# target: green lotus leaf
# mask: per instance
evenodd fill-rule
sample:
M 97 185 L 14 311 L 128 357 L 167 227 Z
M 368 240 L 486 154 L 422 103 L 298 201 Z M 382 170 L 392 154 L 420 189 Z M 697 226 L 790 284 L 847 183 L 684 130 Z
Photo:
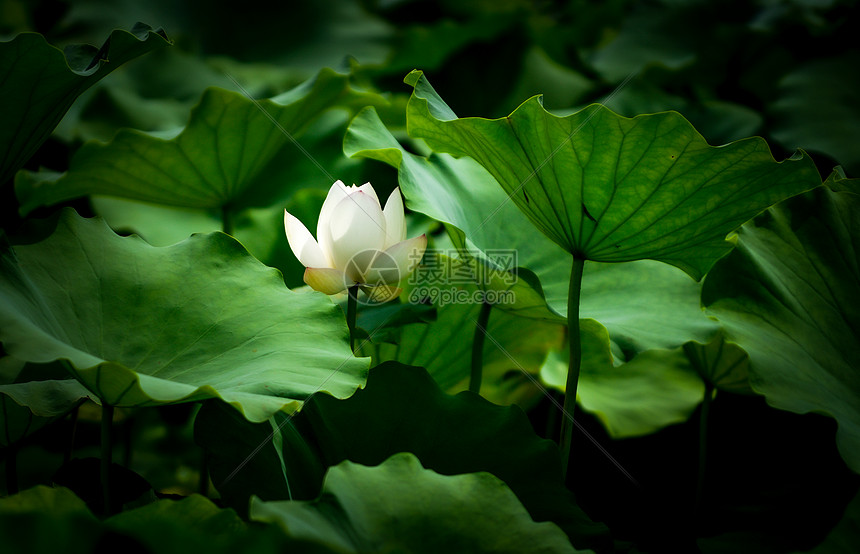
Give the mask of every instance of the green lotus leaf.
M 345 461 L 327 471 L 321 497 L 314 501 L 283 501 L 265 502 L 255 498 L 250 506 L 252 520 L 279 524 L 289 536 L 314 540 L 344 552 L 354 553 L 399 551 L 434 554 L 445 551 L 500 553 L 553 553 L 576 552 L 560 528 L 549 522 L 536 523 L 504 482 L 486 472 L 460 475 L 443 475 L 425 468 L 413 454 L 400 452 L 373 468 Z
M 844 170 L 841 166 L 836 166 L 823 184 L 835 192 L 852 192 L 860 194 L 860 178 L 848 178 Z
M 116 532 L 133 537 L 149 547 L 150 551 L 164 551 L 164 545 L 169 544 L 172 552 L 181 552 L 191 550 L 200 550 L 200 544 L 208 544 L 207 552 L 229 552 L 225 544 L 247 530 L 247 524 L 239 518 L 235 511 L 218 507 L 208 498 L 196 494 L 177 500 L 163 499 L 132 510 L 117 514 L 104 522 L 104 526 Z
M 162 499 L 150 504 L 118 514 L 104 521 L 103 528 L 112 534 L 127 537 L 131 543 L 145 546 L 149 552 L 157 552 L 165 554 L 179 554 L 204 551 L 211 554 L 235 554 L 239 553 L 258 554 L 262 552 L 299 552 L 311 554 L 336 554 L 334 550 L 327 548 L 322 542 L 288 539 L 274 526 L 249 525 L 239 517 L 233 509 L 218 508 L 211 499 L 195 494 L 178 500 Z
M 674 349 L 692 340 L 704 343 L 712 339 L 720 327 L 705 315 L 700 303 L 701 285 L 675 267 L 651 260 L 641 260 L 634 262 L 619 264 L 586 263 L 580 298 L 580 317 L 596 319 L 609 330 L 610 338 L 623 354 L 620 360 L 630 360 L 637 353 L 653 348 Z
M 17 442 L 65 415 L 81 403 L 89 395 L 89 391 L 74 379 L 51 379 L 14 382 L 27 364 L 10 356 L 5 356 L 0 359 L 0 446 L 5 447 Z
M 294 89 L 271 99 L 255 101 L 241 93 L 212 87 L 206 90 L 197 106 L 193 109 L 187 126 L 171 138 L 124 128 L 108 143 L 88 142 L 72 158 L 69 171 L 61 175 L 22 172 L 16 179 L 16 190 L 24 215 L 39 206 L 52 204 L 85 195 L 105 195 L 179 207 L 233 211 L 250 206 L 266 206 L 287 196 L 296 184 L 282 165 L 282 153 L 290 149 L 290 160 L 296 160 L 294 140 L 321 114 L 333 107 L 352 108 L 357 104 L 386 104 L 386 100 L 377 94 L 357 91 L 350 86 L 350 75 L 323 68 L 316 77 Z M 318 179 L 327 180 L 320 172 Z
M 457 159 L 444 154 L 425 157 L 409 153 L 395 138 L 385 126 L 373 107 L 363 109 L 350 123 L 344 142 L 344 151 L 348 156 L 374 159 L 398 168 L 398 181 L 409 208 L 444 223 L 468 270 L 477 275 L 483 272 L 502 275 L 518 267 L 524 267 L 536 272 L 545 267 L 554 268 L 568 256 L 533 227 L 514 205 L 503 203 L 504 195 L 493 177 L 477 163 L 469 159 Z M 513 290 L 516 302 L 497 304 L 500 309 L 539 319 L 561 320 L 557 313 L 546 309 L 539 286 L 525 279 L 515 279 L 513 283 L 477 282 L 485 290 Z M 496 206 L 500 206 L 498 220 L 508 222 L 503 226 L 482 224 Z M 494 251 L 515 252 L 515 258 L 491 255 Z M 448 267 L 447 263 L 440 263 L 441 268 Z
M 152 50 L 170 44 L 164 32 L 139 23 L 130 31 L 114 30 L 100 49 L 87 45 L 68 46 L 64 52 L 48 43 L 43 36 L 36 33 L 22 33 L 10 41 L 0 43 L 0 95 L 4 99 L 0 108 L 0 151 L 5 152 L 0 168 L 0 183 L 8 182 L 48 137 L 79 95 L 122 64 Z
M 518 277 L 514 285 L 504 284 L 495 288 L 513 291 L 517 302 L 498 304 L 498 309 L 524 316 L 555 320 L 566 314 L 571 262 L 570 255 L 535 228 L 507 197 L 492 175 L 471 158 L 454 158 L 446 154 L 431 154 L 428 158 L 407 152 L 386 128 L 371 107 L 358 114 L 350 124 L 344 144 L 346 154 L 376 159 L 398 168 L 399 183 L 410 209 L 423 213 L 445 224 L 462 257 L 468 261 L 477 260 L 472 266 L 476 273 L 481 266 L 500 276 L 510 269 L 494 262 L 493 251 L 515 252 Z M 624 264 L 605 264 L 590 262 L 585 265 L 580 311 L 581 317 L 596 319 L 608 328 L 613 341 L 632 358 L 634 353 L 650 348 L 673 349 L 692 339 L 706 344 L 717 331 L 718 325 L 706 317 L 700 306 L 701 287 L 677 268 L 648 259 Z
M 284 287 L 280 274 L 256 261 L 235 240 L 223 234 L 195 235 L 180 244 L 164 248 L 152 247 L 136 237 L 118 237 L 100 219 L 86 220 L 67 209 L 59 219 L 55 233 L 40 243 L 18 246 L 3 256 L 0 277 L 0 338 L 9 354 L 21 360 L 38 363 L 67 359 L 75 377 L 104 403 L 117 406 L 147 406 L 220 397 L 244 413 L 251 421 L 264 421 L 279 409 L 296 410 L 309 395 L 321 390 L 345 398 L 364 382 L 368 360 L 354 358 L 349 350 L 342 312 L 323 294 L 293 292 Z
M 623 262 L 649 258 L 677 266 L 698 280 L 732 247 L 725 239 L 728 233 L 774 203 L 819 185 L 821 181 L 812 159 L 800 153 L 778 164 L 763 139 L 753 137 L 716 148 L 709 145 L 681 115 L 672 112 L 624 118 L 597 104 L 565 117 L 553 116 L 542 107 L 539 96 L 526 101 L 509 116 L 501 119 L 458 118 L 436 93 L 420 71 L 412 71 L 405 80 L 415 88 L 407 108 L 407 127 L 411 136 L 424 139 L 434 150 L 473 158 L 492 174 L 513 202 L 526 214 L 533 224 L 566 251 L 588 261 Z M 501 219 L 488 224 L 507 225 Z
M 195 424 L 195 439 L 206 451 L 213 482 L 225 500 L 241 511 L 252 494 L 266 500 L 312 500 L 319 495 L 326 469 L 345 460 L 376 466 L 397 452 L 412 452 L 425 468 L 447 475 L 489 471 L 508 485 L 536 521 L 552 521 L 559 525 L 578 548 L 605 548 L 609 545 L 606 527 L 589 521 L 562 482 L 559 452 L 555 444 L 537 436 L 520 408 L 497 406 L 467 391 L 453 396 L 443 393 L 424 369 L 388 361 L 371 369 L 366 387 L 347 400 L 340 401 L 315 394 L 292 419 L 279 412 L 271 422 L 251 425 L 218 401 L 205 402 Z
M 318 544 L 288 539 L 274 526 L 246 525 L 232 509 L 220 509 L 210 500 L 196 494 L 179 500 L 162 499 L 144 506 L 126 511 L 100 522 L 89 510 L 85 502 L 68 489 L 61 487 L 52 488 L 40 485 L 15 495 L 0 499 L 0 540 L 7 551 L 40 554 L 63 552 L 86 554 L 106 550 L 174 554 L 201 551 L 217 554 L 299 551 L 305 553 L 332 554 L 332 550 Z
M 268 266 L 276 268 L 283 273 L 286 284 L 291 288 L 304 285 L 303 280 L 304 267 L 290 249 L 284 233 L 283 220 L 285 208 L 313 229 L 326 194 L 324 190 L 302 189 L 295 192 L 286 203 L 272 207 L 247 209 L 235 214 L 232 219 L 233 229 L 232 235 L 256 258 Z M 180 242 L 195 233 L 211 232 L 223 229 L 221 214 L 205 211 L 159 205 L 111 197 L 92 197 L 92 203 L 95 210 L 113 229 L 122 234 L 135 233 L 154 246 L 167 246 Z
M 97 541 L 99 523 L 96 517 L 88 509 L 86 503 L 68 489 L 39 485 L 15 495 L 0 498 L 0 541 L 6 552 L 29 552 L 38 553 L 65 552 L 87 554 L 93 552 Z
M 395 335 L 383 341 L 377 341 L 374 329 L 367 329 L 373 341 L 364 343 L 361 353 L 372 357 L 374 365 L 387 361 L 395 361 L 408 365 L 424 367 L 443 391 L 454 393 L 468 389 L 471 369 L 471 359 L 474 335 L 482 304 L 475 300 L 482 292 L 475 286 L 462 285 L 438 290 L 440 294 L 451 295 L 446 299 L 436 298 L 436 317 L 434 321 L 411 323 L 400 327 Z M 534 378 L 527 374 L 537 374 L 549 350 L 562 347 L 565 327 L 557 322 L 534 320 L 524 327 L 522 318 L 506 310 L 493 308 L 490 313 L 484 344 L 481 395 L 493 402 L 501 404 L 516 403 L 526 408 L 540 398 L 540 392 L 532 382 Z M 419 304 L 422 285 L 416 285 L 409 293 L 409 300 Z M 454 295 L 461 293 L 463 298 L 458 301 Z
M 724 333 L 720 332 L 710 343 L 703 344 L 692 341 L 685 344 L 683 350 L 694 370 L 707 382 L 711 383 L 716 389 L 739 394 L 750 394 L 754 393 L 749 382 L 749 355 L 737 345 L 726 340 Z
M 582 340 L 582 365 L 577 388 L 577 402 L 585 410 L 595 415 L 603 424 L 612 437 L 621 438 L 646 435 L 657 431 L 669 425 L 686 421 L 702 400 L 704 388 L 702 380 L 690 366 L 689 361 L 681 348 L 670 350 L 654 348 L 641 353 L 626 363 L 614 365 L 606 329 L 594 320 L 584 319 L 579 321 Z M 567 377 L 569 353 L 565 350 L 551 352 L 541 370 L 541 379 L 550 386 L 564 392 Z
M 816 412 L 830 415 L 838 421 L 837 444 L 844 459 L 854 471 L 860 471 L 860 374 L 856 371 L 860 350 L 860 267 L 856 254 L 860 249 L 860 196 L 850 192 L 833 192 L 826 186 L 783 202 L 742 227 L 738 232 L 738 245 L 734 252 L 718 263 L 706 279 L 703 289 L 703 303 L 725 328 L 727 338 L 749 353 L 751 385 L 774 406 L 799 413 Z

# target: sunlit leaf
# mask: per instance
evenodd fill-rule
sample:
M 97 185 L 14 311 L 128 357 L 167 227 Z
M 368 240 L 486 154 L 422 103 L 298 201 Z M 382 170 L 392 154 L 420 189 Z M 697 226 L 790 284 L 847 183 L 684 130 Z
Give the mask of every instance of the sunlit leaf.
M 567 251 L 589 261 L 622 262 L 650 258 L 678 266 L 697 280 L 732 247 L 724 238 L 731 231 L 775 202 L 817 186 L 821 181 L 812 161 L 801 153 L 779 164 L 774 160 L 766 143 L 760 138 L 745 139 L 720 147 L 710 147 L 689 123 L 677 113 L 662 113 L 626 119 L 597 104 L 562 119 L 547 112 L 536 97 L 528 100 L 507 117 L 498 119 L 457 118 L 418 70 L 407 76 L 407 82 L 415 88 L 407 109 L 408 130 L 411 136 L 422 138 L 435 150 L 474 158 L 492 174 L 512 200 L 540 230 Z
M 609 349 L 606 329 L 594 320 L 580 320 L 582 343 L 582 366 L 577 389 L 577 402 L 585 410 L 594 414 L 604 425 L 611 436 L 621 438 L 644 435 L 655 432 L 671 424 L 685 422 L 702 400 L 704 385 L 700 377 L 695 373 L 681 348 L 670 350 L 654 348 L 641 353 L 626 363 L 614 365 Z M 568 369 L 568 350 L 551 352 L 540 372 L 542 381 L 564 392 Z
M 280 269 L 288 287 L 303 286 L 304 267 L 290 249 L 284 233 L 283 214 L 285 208 L 314 230 L 319 211 L 325 198 L 325 191 L 313 189 L 297 190 L 286 203 L 267 208 L 256 208 L 244 210 L 233 216 L 233 236 L 256 258 L 268 266 Z M 173 207 L 109 197 L 95 197 L 92 201 L 95 209 L 115 231 L 123 234 L 135 233 L 154 246 L 168 246 L 184 240 L 194 233 L 203 233 L 221 230 L 223 226 L 221 215 L 215 212 Z
M 454 158 L 446 154 L 433 154 L 426 158 L 407 152 L 385 127 L 371 108 L 360 112 L 350 124 L 344 146 L 346 154 L 377 159 L 398 168 L 399 183 L 409 208 L 445 223 L 461 254 L 475 258 L 484 266 L 500 273 L 507 269 L 494 261 L 493 250 L 515 256 L 513 264 L 521 268 L 515 284 L 503 287 L 514 293 L 516 302 L 499 304 L 498 308 L 518 315 L 547 319 L 560 319 L 556 314 L 566 315 L 571 262 L 571 256 L 540 232 L 507 197 L 492 175 L 470 158 Z M 678 269 L 648 259 L 624 264 L 605 264 L 590 262 L 586 264 L 581 300 L 581 317 L 597 319 L 609 329 L 611 339 L 631 357 L 636 352 L 650 348 L 675 348 L 690 340 L 706 343 L 719 327 L 704 315 L 700 305 L 700 286 Z M 531 280 L 524 268 L 535 275 Z
M 691 340 L 707 343 L 716 332 L 719 326 L 705 315 L 700 305 L 701 284 L 694 281 L 677 268 L 650 260 L 641 260 L 635 262 L 619 264 L 586 263 L 582 286 L 580 310 L 580 317 L 596 319 L 608 329 L 612 340 L 624 355 L 624 359 L 631 359 L 635 353 L 654 348 L 673 349 Z
M 508 487 L 496 477 L 486 473 L 473 473 L 462 475 L 443 475 L 422 467 L 421 462 L 412 454 L 400 452 L 373 468 L 346 461 L 330 469 L 326 475 L 321 497 L 314 502 L 288 501 L 265 502 L 255 499 L 250 507 L 253 520 L 278 523 L 289 536 L 315 540 L 344 552 L 403 551 L 434 554 L 444 551 L 500 553 L 553 553 L 576 552 L 562 531 L 550 522 L 535 523 Z
M 0 286 L 0 339 L 11 356 L 31 362 L 69 361 L 75 377 L 105 403 L 120 406 L 144 406 L 219 397 L 235 405 L 250 420 L 263 421 L 282 408 L 294 411 L 308 395 L 321 390 L 344 398 L 363 383 L 368 361 L 354 358 L 349 351 L 343 314 L 325 295 L 293 292 L 285 288 L 278 272 L 255 261 L 236 241 L 221 233 L 194 236 L 172 247 L 155 248 L 134 237 L 118 237 L 102 221 L 82 219 L 69 210 L 60 219 L 55 233 L 43 242 L 22 246 L 3 256 Z
M 446 224 L 453 241 L 463 258 L 500 273 L 522 266 L 536 272 L 547 267 L 553 268 L 565 262 L 566 254 L 534 228 L 512 203 L 503 203 L 504 195 L 491 175 L 473 160 L 457 159 L 444 154 L 425 157 L 409 153 L 387 129 L 373 108 L 366 108 L 351 121 L 344 143 L 344 151 L 348 156 L 376 159 L 398 168 L 398 182 L 410 210 L 420 212 Z M 516 303 L 499 304 L 498 308 L 527 317 L 562 320 L 547 308 L 534 284 L 525 279 L 516 279 L 514 285 L 503 283 L 500 290 L 514 290 Z M 478 283 L 485 290 L 497 290 L 492 283 Z M 508 222 L 503 226 L 484 223 L 491 219 Z M 502 254 L 507 254 L 504 265 L 497 262 Z M 562 264 L 569 270 L 569 262 Z M 497 250 L 497 256 L 490 255 Z

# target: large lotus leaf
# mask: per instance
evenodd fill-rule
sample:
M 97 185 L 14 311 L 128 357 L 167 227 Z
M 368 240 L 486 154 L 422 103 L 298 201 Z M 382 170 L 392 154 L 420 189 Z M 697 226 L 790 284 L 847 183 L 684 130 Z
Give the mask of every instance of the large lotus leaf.
M 34 33 L 22 33 L 10 41 L 0 43 L 0 96 L 4 99 L 0 105 L 0 151 L 5 152 L 0 166 L 0 183 L 6 183 L 48 137 L 77 97 L 89 87 L 126 62 L 154 49 L 169 44 L 162 30 L 154 30 L 144 24 L 138 24 L 130 31 L 114 30 L 100 49 L 86 45 L 68 46 L 64 52 L 49 44 L 41 35 Z
M 350 124 L 343 149 L 349 155 L 377 159 L 398 168 L 399 183 L 410 209 L 423 213 L 446 224 L 453 239 L 464 256 L 471 256 L 500 271 L 507 269 L 495 263 L 488 251 L 515 252 L 515 263 L 521 270 L 515 286 L 510 288 L 516 296 L 515 304 L 499 304 L 498 309 L 551 320 L 553 313 L 566 315 L 571 263 L 571 256 L 535 228 L 507 197 L 492 175 L 471 158 L 454 158 L 446 154 L 433 154 L 426 158 L 408 153 L 389 132 L 371 107 L 359 113 Z M 705 316 L 700 305 L 700 286 L 677 268 L 649 260 L 643 260 L 624 264 L 586 263 L 581 298 L 580 317 L 597 319 L 608 328 L 612 339 L 624 350 L 633 353 L 649 348 L 675 348 L 690 340 L 705 342 L 716 332 L 717 325 Z M 530 282 L 523 268 L 535 274 L 540 283 Z M 537 304 L 542 298 L 549 307 L 549 312 Z
M 561 272 L 569 270 L 566 253 L 537 231 L 513 204 L 503 203 L 504 195 L 493 177 L 472 159 L 457 159 L 444 154 L 425 157 L 414 154 L 405 149 L 388 130 L 373 108 L 369 107 L 361 111 L 350 123 L 344 142 L 344 151 L 348 156 L 375 159 L 398 168 L 398 182 L 410 210 L 420 212 L 446 224 L 453 241 L 463 256 L 498 272 L 505 272 L 516 267 L 524 267 L 536 272 L 544 268 L 565 267 Z M 501 309 L 536 318 L 557 319 L 555 314 L 533 301 L 533 297 L 542 295 L 526 280 L 518 279 L 514 287 L 517 302 L 510 304 L 498 304 Z M 508 223 L 503 226 L 482 224 L 498 206 L 500 220 Z M 515 258 L 505 257 L 503 265 L 497 262 L 502 257 L 490 255 L 494 251 L 515 253 Z M 511 289 L 507 283 L 503 289 Z
M 296 293 L 284 287 L 279 273 L 257 262 L 233 239 L 221 233 L 194 236 L 172 247 L 154 248 L 136 237 L 118 237 L 100 220 L 86 220 L 67 209 L 60 218 L 55 233 L 43 242 L 19 247 L 3 256 L 0 286 L 0 337 L 7 352 L 19 359 L 36 363 L 62 359 L 70 362 L 74 376 L 105 403 L 118 406 L 154 405 L 219 397 L 235 405 L 250 420 L 261 422 L 283 407 L 294 411 L 309 394 L 322 390 L 343 398 L 363 383 L 368 361 L 354 358 L 349 350 L 342 312 L 322 294 Z
M 259 208 L 244 210 L 234 215 L 232 235 L 256 258 L 268 266 L 280 269 L 288 287 L 303 286 L 304 267 L 293 254 L 285 237 L 283 223 L 284 208 L 307 224 L 309 228 L 313 228 L 326 195 L 325 191 L 314 189 L 303 189 L 295 192 L 289 200 L 283 204 L 268 208 Z M 224 227 L 221 215 L 211 212 L 166 206 L 110 197 L 93 197 L 92 203 L 95 210 L 113 229 L 122 234 L 135 233 L 154 246 L 169 246 L 185 239 L 192 234 L 220 230 Z
M 749 372 L 749 357 L 745 351 L 719 333 L 707 344 L 691 341 L 672 349 L 655 347 L 640 353 L 625 363 L 617 363 L 607 346 L 606 329 L 594 320 L 582 319 L 580 323 L 582 342 L 582 365 L 577 392 L 577 401 L 585 410 L 594 414 L 604 425 L 611 436 L 621 438 L 651 434 L 669 425 L 686 421 L 703 399 L 705 379 L 721 391 L 750 395 Z M 548 385 L 561 391 L 565 390 L 569 354 L 565 351 L 551 351 L 540 371 L 541 379 Z
M 89 391 L 74 379 L 50 379 L 19 382 L 14 382 L 27 363 L 5 355 L 0 360 L 0 447 L 5 447 L 17 442 L 68 413 L 88 397 Z
M 266 206 L 284 196 L 296 183 L 284 177 L 280 154 L 286 149 L 297 149 L 292 141 L 321 113 L 335 106 L 349 108 L 370 103 L 385 104 L 385 100 L 377 94 L 356 91 L 350 85 L 350 75 L 323 68 L 315 78 L 286 93 L 268 100 L 253 100 L 241 93 L 215 88 L 208 88 L 192 112 L 188 125 L 171 139 L 124 128 L 108 143 L 88 142 L 76 153 L 71 162 L 69 171 L 60 176 L 50 173 L 20 173 L 16 179 L 16 191 L 24 214 L 41 205 L 47 205 L 89 194 L 121 197 L 160 204 L 201 209 L 237 209 L 249 205 Z M 321 172 L 317 177 L 328 182 Z
M 706 316 L 700 305 L 701 285 L 675 267 L 650 260 L 641 260 L 635 262 L 619 264 L 586 263 L 581 290 L 580 317 L 596 319 L 608 329 L 612 340 L 625 355 L 623 359 L 630 359 L 636 353 L 653 348 L 673 349 L 691 340 L 707 343 L 718 330 L 718 325 Z
M 640 353 L 630 361 L 614 366 L 608 343 L 606 329 L 593 320 L 580 320 L 582 339 L 582 364 L 577 389 L 577 402 L 585 410 L 595 415 L 604 425 L 611 436 L 621 438 L 651 434 L 671 424 L 685 422 L 702 400 L 704 388 L 702 380 L 691 367 L 688 359 L 680 347 L 673 350 L 653 349 Z M 568 351 L 552 351 L 541 369 L 541 379 L 550 386 L 564 392 L 568 371 Z
M 712 148 L 681 115 L 672 112 L 624 118 L 597 104 L 565 117 L 554 116 L 543 108 L 538 97 L 528 100 L 507 117 L 498 119 L 458 118 L 433 89 L 420 71 L 413 71 L 405 80 L 415 88 L 407 108 L 407 128 L 411 136 L 425 139 L 434 150 L 473 157 L 493 175 L 511 199 L 541 231 L 567 251 L 589 261 L 622 262 L 651 258 L 677 266 L 698 280 L 732 247 L 724 238 L 732 230 L 776 202 L 821 184 L 814 162 L 802 153 L 777 164 L 764 140 L 756 137 Z M 486 224 L 507 225 L 495 218 Z
M 504 482 L 486 472 L 460 475 L 443 475 L 422 467 L 421 462 L 411 453 L 398 453 L 374 468 L 345 461 L 330 469 L 326 475 L 321 497 L 315 501 L 285 501 L 265 502 L 255 499 L 251 505 L 251 518 L 258 521 L 279 523 L 289 536 L 314 540 L 348 553 L 403 551 L 418 554 L 437 554 L 443 551 L 501 553 L 559 553 L 576 551 L 559 528 L 550 522 L 536 523 Z
M 388 362 L 371 369 L 366 387 L 343 402 L 318 394 L 306 403 L 303 410 L 290 419 L 279 413 L 271 423 L 249 424 L 219 402 L 206 402 L 199 413 L 195 429 L 196 440 L 206 449 L 213 482 L 224 498 L 241 511 L 252 494 L 267 500 L 310 499 L 318 497 L 326 469 L 345 460 L 375 466 L 397 452 L 413 452 L 425 467 L 446 475 L 487 471 L 505 482 L 537 521 L 554 521 L 565 531 L 577 547 L 606 547 L 606 528 L 590 521 L 574 502 L 572 495 L 563 485 L 559 452 L 553 442 L 538 437 L 520 408 L 497 406 L 467 391 L 453 396 L 443 393 L 424 369 Z
M 838 421 L 837 443 L 842 456 L 854 471 L 860 471 L 860 374 L 856 371 L 860 352 L 860 269 L 857 256 L 860 246 L 860 197 L 850 192 L 833 192 L 827 187 L 820 188 L 782 203 L 747 224 L 738 231 L 738 245 L 735 251 L 718 263 L 706 279 L 703 290 L 703 303 L 725 328 L 727 337 L 749 353 L 751 385 L 776 407 L 800 413 L 813 411 L 830 415 Z

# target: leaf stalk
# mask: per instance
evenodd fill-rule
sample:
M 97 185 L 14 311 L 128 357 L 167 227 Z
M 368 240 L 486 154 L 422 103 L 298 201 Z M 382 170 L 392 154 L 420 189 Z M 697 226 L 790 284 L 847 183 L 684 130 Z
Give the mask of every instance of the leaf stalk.
M 347 313 L 347 323 L 349 331 L 350 341 L 350 349 L 355 353 L 355 332 L 357 308 L 358 285 L 355 285 L 348 288 Z
M 573 258 L 569 288 L 567 317 L 568 317 L 569 364 L 566 383 L 561 426 L 560 447 L 562 458 L 562 466 L 563 478 L 567 478 L 569 462 L 571 458 L 573 430 L 577 388 L 581 365 L 581 344 L 579 324 L 579 309 L 582 279 L 585 259 L 574 254 Z
M 471 368 L 469 390 L 476 394 L 480 394 L 482 378 L 483 360 L 483 352 L 488 322 L 493 305 L 485 301 L 481 303 L 481 308 L 476 325 L 472 347 Z
M 708 434 L 708 422 L 710 407 L 714 390 L 714 385 L 709 380 L 705 380 L 705 389 L 704 396 L 700 412 L 699 429 L 698 473 L 695 500 L 695 513 L 699 514 L 703 504 L 706 473 L 706 465 Z
M 233 222 L 233 214 L 229 206 L 225 205 L 221 209 L 222 229 L 223 233 L 228 235 L 233 236 L 234 229 Z
M 114 406 L 110 405 L 103 401 L 102 406 L 101 429 L 101 456 L 100 473 L 103 496 L 103 512 L 106 518 L 112 514 L 111 505 L 110 482 L 110 471 L 112 463 L 112 426 L 114 411 Z

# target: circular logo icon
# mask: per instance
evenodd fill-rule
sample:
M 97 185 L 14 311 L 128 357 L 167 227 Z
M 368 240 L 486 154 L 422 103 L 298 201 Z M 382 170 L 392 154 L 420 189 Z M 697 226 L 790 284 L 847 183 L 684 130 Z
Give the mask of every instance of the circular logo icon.
M 394 258 L 389 254 L 383 251 L 368 249 L 355 254 L 347 263 L 346 274 L 357 282 L 362 283 L 361 288 L 364 294 L 358 296 L 358 303 L 365 305 L 377 305 L 386 303 L 399 296 L 401 289 L 397 286 L 402 278 L 401 272 Z

